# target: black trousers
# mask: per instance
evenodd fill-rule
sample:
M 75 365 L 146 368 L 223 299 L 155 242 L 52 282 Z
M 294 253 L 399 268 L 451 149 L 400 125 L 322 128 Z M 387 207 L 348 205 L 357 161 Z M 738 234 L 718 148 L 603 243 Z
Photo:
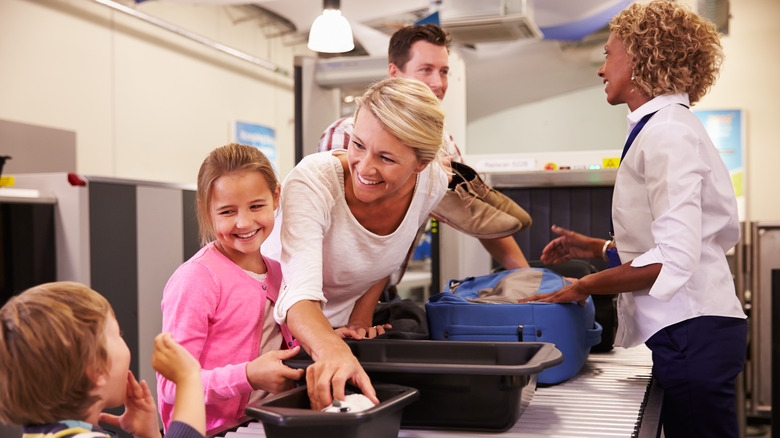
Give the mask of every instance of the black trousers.
M 664 391 L 661 419 L 665 438 L 739 437 L 739 429 L 736 408 L 736 377 L 744 368 L 747 345 L 747 321 L 743 319 L 711 316 L 702 316 L 678 323 L 660 330 L 645 343 L 652 352 L 654 377 Z

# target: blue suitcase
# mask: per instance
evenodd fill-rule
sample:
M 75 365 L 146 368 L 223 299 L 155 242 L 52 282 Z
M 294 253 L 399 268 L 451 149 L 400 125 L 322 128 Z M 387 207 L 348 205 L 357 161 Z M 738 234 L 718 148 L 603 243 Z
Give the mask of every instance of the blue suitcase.
M 479 290 L 493 287 L 506 276 L 518 270 L 510 270 L 484 276 L 451 281 L 446 290 L 431 297 L 425 305 L 431 338 L 435 340 L 470 341 L 503 341 L 546 342 L 555 344 L 564 356 L 564 362 L 541 372 L 538 377 L 538 383 L 549 384 L 559 383 L 576 375 L 585 363 L 591 347 L 600 343 L 602 328 L 595 320 L 595 310 L 593 300 L 589 297 L 585 306 L 574 303 L 557 304 L 551 303 L 496 304 L 476 303 L 466 300 L 477 298 Z M 563 277 L 549 270 L 540 268 L 522 268 L 540 271 L 542 275 L 536 293 L 554 292 L 568 283 Z M 457 285 L 454 293 L 449 290 Z

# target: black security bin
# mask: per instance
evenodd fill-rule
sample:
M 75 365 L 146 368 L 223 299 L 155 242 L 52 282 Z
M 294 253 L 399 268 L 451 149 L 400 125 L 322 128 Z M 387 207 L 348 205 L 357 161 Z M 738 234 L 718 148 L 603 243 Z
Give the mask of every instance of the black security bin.
M 400 426 L 407 428 L 498 431 L 505 431 L 514 425 L 531 401 L 536 388 L 536 377 L 542 371 L 563 362 L 563 355 L 553 344 L 538 342 L 467 342 L 447 341 L 372 339 L 374 340 L 346 341 L 373 382 L 393 383 L 418 389 L 421 397 L 404 410 Z M 284 362 L 290 367 L 304 368 L 311 363 L 311 358 L 304 352 Z
M 312 410 L 305 385 L 265 399 L 245 409 L 245 414 L 261 421 L 267 438 L 293 438 L 306 437 L 329 438 L 397 438 L 403 409 L 419 397 L 419 393 L 416 389 L 393 384 L 374 384 L 379 404 L 364 411 L 339 413 L 335 412 L 324 412 Z

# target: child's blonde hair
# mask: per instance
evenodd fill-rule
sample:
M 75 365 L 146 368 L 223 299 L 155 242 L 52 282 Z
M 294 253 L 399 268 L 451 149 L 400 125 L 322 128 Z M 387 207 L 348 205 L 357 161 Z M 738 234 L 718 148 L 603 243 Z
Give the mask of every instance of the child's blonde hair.
M 10 299 L 0 310 L 0 421 L 11 424 L 24 425 L 50 423 L 66 419 L 81 420 L 86 418 L 88 409 L 97 401 L 97 397 L 89 394 L 95 388 L 95 379 L 100 373 L 107 372 L 110 362 L 106 349 L 105 328 L 107 316 L 114 313 L 107 300 L 97 292 L 81 284 L 72 282 L 54 282 L 33 287 Z
M 267 157 L 255 147 L 234 143 L 214 149 L 203 162 L 198 173 L 197 186 L 197 214 L 199 226 L 199 234 L 202 246 L 215 239 L 215 234 L 210 212 L 210 204 L 214 182 L 220 177 L 235 172 L 248 171 L 261 173 L 272 193 L 276 192 L 278 181 L 274 169 Z

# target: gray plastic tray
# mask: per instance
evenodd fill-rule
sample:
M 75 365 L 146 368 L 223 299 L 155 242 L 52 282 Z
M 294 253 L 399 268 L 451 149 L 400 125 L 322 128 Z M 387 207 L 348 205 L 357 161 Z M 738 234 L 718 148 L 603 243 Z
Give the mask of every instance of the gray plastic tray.
M 542 371 L 563 362 L 563 355 L 552 343 L 476 342 L 372 339 L 346 342 L 374 383 L 391 383 L 419 389 L 420 399 L 404 409 L 401 424 L 404 428 L 503 431 L 513 426 L 531 401 L 536 388 L 536 376 Z M 284 362 L 289 366 L 303 369 L 311 363 L 311 358 L 304 352 Z

